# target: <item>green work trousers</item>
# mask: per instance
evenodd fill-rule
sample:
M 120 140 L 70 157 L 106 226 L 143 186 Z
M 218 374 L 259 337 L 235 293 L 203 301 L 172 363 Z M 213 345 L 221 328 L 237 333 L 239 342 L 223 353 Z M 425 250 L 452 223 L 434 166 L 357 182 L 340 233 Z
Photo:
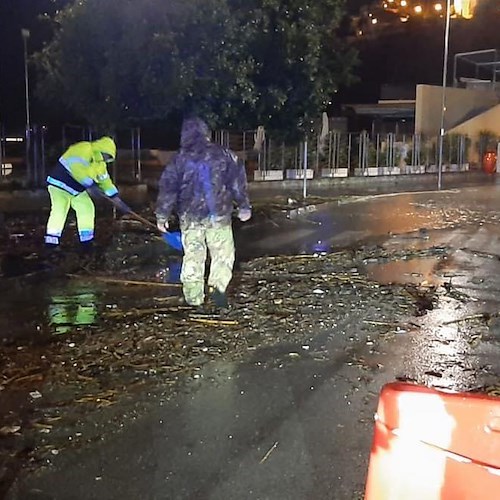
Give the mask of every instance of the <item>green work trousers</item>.
M 68 212 L 71 207 L 76 214 L 79 237 L 81 242 L 87 242 L 93 240 L 94 236 L 95 212 L 95 207 L 92 200 L 86 191 L 77 195 L 73 195 L 60 188 L 53 186 L 49 186 L 48 189 L 51 201 L 51 210 L 47 225 L 45 242 L 52 245 L 58 245 L 63 232 Z
M 182 241 L 184 249 L 184 255 L 181 273 L 181 281 L 183 285 L 183 292 L 186 302 L 191 305 L 196 306 L 203 304 L 204 300 L 204 277 L 207 254 L 207 247 L 210 254 L 211 260 L 208 285 L 224 293 L 231 279 L 235 256 L 235 252 L 232 228 L 231 223 L 214 223 L 209 221 L 184 225 L 181 220 Z

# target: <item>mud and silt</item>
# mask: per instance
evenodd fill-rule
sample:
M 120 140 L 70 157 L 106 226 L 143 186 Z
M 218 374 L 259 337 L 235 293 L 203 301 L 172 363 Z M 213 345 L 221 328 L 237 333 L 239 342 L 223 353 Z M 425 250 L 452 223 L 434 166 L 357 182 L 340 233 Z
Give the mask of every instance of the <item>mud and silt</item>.
M 348 351 L 351 361 L 363 367 L 364 359 L 349 349 L 351 345 L 384 343 L 404 333 L 449 345 L 459 342 L 461 349 L 473 349 L 481 342 L 495 342 L 496 315 L 467 317 L 453 323 L 457 316 L 433 317 L 430 327 L 424 319 L 443 307 L 457 311 L 472 299 L 464 290 L 455 289 L 450 278 L 451 249 L 428 242 L 425 235 L 417 235 L 419 244 L 409 247 L 369 245 L 331 253 L 257 258 L 239 265 L 229 292 L 232 307 L 230 312 L 199 314 L 181 305 L 178 277 L 181 256 L 166 250 L 162 241 L 134 226 L 134 222 L 114 222 L 110 219 L 100 221 L 100 250 L 92 259 L 69 248 L 62 257 L 40 258 L 33 250 L 40 228 L 25 232 L 9 245 L 24 245 L 25 252 L 18 252 L 24 265 L 31 264 L 32 279 L 11 279 L 12 288 L 0 306 L 3 343 L 0 356 L 0 479 L 7 480 L 22 457 L 34 467 L 49 464 L 52 457 L 67 448 L 84 446 L 124 427 L 126 421 L 147 410 L 147 396 L 160 390 L 163 398 L 171 397 L 185 386 L 185 381 L 201 377 L 203 365 L 218 360 L 249 360 L 262 346 L 289 345 L 290 355 L 275 366 L 306 356 L 320 364 L 329 358 L 328 348 L 314 341 L 324 333 L 344 339 L 339 347 Z M 427 383 L 430 377 L 449 378 L 445 368 L 430 358 L 430 366 L 410 367 L 400 377 Z M 478 389 L 478 377 L 456 378 L 456 388 Z M 357 317 L 357 328 L 348 330 L 338 328 L 346 316 Z M 442 353 L 447 363 L 460 362 L 455 352 Z M 450 329 L 461 334 L 455 339 L 446 333 Z M 478 365 L 463 367 L 473 373 Z M 442 336 L 432 332 L 444 327 Z M 489 366 L 480 366 L 486 374 Z

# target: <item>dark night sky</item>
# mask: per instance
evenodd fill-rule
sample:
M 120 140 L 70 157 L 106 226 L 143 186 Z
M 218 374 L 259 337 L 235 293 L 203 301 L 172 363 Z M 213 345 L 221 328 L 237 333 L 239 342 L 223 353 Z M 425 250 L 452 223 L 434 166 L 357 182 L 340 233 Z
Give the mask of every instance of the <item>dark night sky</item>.
M 23 41 L 21 35 L 21 28 L 30 29 L 31 33 L 28 49 L 29 53 L 41 48 L 44 40 L 50 35 L 49 27 L 39 20 L 38 16 L 44 13 L 53 13 L 64 4 L 69 2 L 62 0 L 0 0 L 0 122 L 4 123 L 9 130 L 23 128 L 25 113 L 25 102 Z M 34 102 L 33 117 L 36 122 L 38 110 Z
M 418 83 L 439 83 L 442 65 L 443 25 L 442 21 L 431 23 L 408 23 L 403 32 L 391 33 L 372 39 L 366 39 L 358 42 L 361 64 L 357 71 L 360 80 L 358 84 L 340 94 L 342 100 L 352 102 L 372 102 L 378 99 L 380 84 L 385 83 L 414 85 Z M 23 27 L 31 30 L 32 35 L 29 41 L 29 53 L 39 50 L 50 35 L 49 26 L 38 19 L 40 15 L 47 12 L 52 14 L 71 0 L 0 0 L 0 122 L 4 123 L 9 132 L 23 129 L 25 113 L 23 44 L 20 31 Z M 451 55 L 459 51 L 477 50 L 485 48 L 500 48 L 500 39 L 499 20 L 486 17 L 467 22 L 452 21 L 451 41 L 450 45 Z M 43 110 L 36 104 L 36 99 L 32 99 L 32 116 L 35 123 L 46 123 L 50 110 Z M 356 12 L 362 4 L 371 3 L 364 0 L 347 0 L 347 8 L 350 13 Z M 30 82 L 33 91 L 35 77 L 31 71 Z

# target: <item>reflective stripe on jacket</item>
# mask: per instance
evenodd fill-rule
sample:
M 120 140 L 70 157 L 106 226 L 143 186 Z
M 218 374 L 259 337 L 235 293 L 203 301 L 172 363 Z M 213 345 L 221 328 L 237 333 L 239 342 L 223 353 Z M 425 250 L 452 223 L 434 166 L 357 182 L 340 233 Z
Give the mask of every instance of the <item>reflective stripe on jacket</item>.
M 59 162 L 51 172 L 47 180 L 48 184 L 54 185 L 61 188 L 72 194 L 78 194 L 95 183 L 108 196 L 113 196 L 119 192 L 113 183 L 107 171 L 106 164 L 103 159 L 102 152 L 107 152 L 98 150 L 94 145 L 100 141 L 93 143 L 84 141 L 76 143 L 70 146 L 60 158 Z

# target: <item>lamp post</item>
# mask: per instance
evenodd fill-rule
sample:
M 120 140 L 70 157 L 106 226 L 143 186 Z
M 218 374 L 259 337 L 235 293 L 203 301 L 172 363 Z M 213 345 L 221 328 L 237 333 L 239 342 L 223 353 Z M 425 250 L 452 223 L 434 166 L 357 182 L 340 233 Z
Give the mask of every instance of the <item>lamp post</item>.
M 27 42 L 30 36 L 30 31 L 27 29 L 22 29 L 21 34 L 23 39 L 24 51 L 24 59 L 25 81 L 25 99 L 26 117 L 25 136 L 26 158 L 27 176 L 28 182 L 31 178 L 30 151 L 31 123 L 30 111 L 29 92 L 28 58 L 27 47 Z
M 449 50 L 450 25 L 451 17 L 451 0 L 447 0 L 444 45 L 443 77 L 442 86 L 441 123 L 440 121 L 439 142 L 438 165 L 438 190 L 441 190 L 442 184 L 443 152 L 445 127 L 446 97 L 447 69 Z

